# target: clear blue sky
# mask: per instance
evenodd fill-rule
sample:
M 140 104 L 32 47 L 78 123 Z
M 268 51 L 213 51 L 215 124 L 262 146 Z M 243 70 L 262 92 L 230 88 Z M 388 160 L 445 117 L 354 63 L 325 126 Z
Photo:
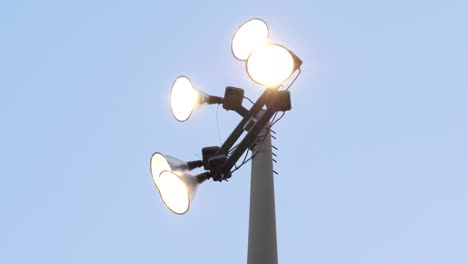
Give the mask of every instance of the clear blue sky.
M 292 89 L 293 109 L 276 125 L 278 154 L 276 185 L 279 263 L 434 263 L 467 264 L 468 257 L 468 1 L 307 1 L 2 1 L 0 7 L 0 263 L 246 263 L 250 167 L 246 166 L 237 172 L 229 183 L 207 182 L 201 186 L 190 211 L 184 216 L 174 215 L 163 206 L 149 172 L 149 158 L 156 150 L 188 160 L 199 158 L 201 147 L 219 144 L 215 106 L 199 109 L 187 123 L 177 123 L 170 113 L 168 95 L 173 80 L 180 74 L 188 75 L 198 87 L 211 94 L 222 95 L 226 85 L 243 87 L 249 97 L 256 99 L 263 89 L 249 80 L 242 64 L 231 56 L 230 41 L 238 25 L 253 17 L 265 18 L 271 30 L 271 39 L 289 47 L 304 60 L 302 74 Z M 218 113 L 221 138 L 226 138 L 239 119 L 237 115 L 219 108 Z

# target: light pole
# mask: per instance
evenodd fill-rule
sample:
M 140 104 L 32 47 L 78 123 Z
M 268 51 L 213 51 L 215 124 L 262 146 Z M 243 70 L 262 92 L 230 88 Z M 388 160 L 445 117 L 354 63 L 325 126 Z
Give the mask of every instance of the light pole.
M 251 170 L 251 182 L 250 201 L 249 220 L 248 247 L 247 263 L 277 263 L 277 249 L 276 226 L 274 190 L 272 147 L 269 126 L 265 126 L 259 136 L 262 140 L 257 144 L 253 151 L 252 165 Z
M 240 165 L 236 165 L 246 151 L 252 151 L 251 188 L 249 220 L 248 255 L 247 262 L 251 264 L 264 263 L 277 263 L 277 249 L 273 169 L 272 161 L 271 128 L 278 119 L 272 122 L 277 113 L 291 110 L 291 104 L 289 88 L 300 73 L 301 60 L 292 52 L 282 45 L 271 43 L 268 39 L 268 27 L 262 19 L 251 19 L 239 27 L 232 40 L 231 49 L 235 58 L 245 62 L 246 70 L 251 80 L 267 88 L 249 110 L 241 105 L 244 98 L 244 89 L 226 86 L 224 97 L 207 95 L 193 86 L 189 78 L 185 76 L 179 76 L 172 85 L 170 102 L 173 115 L 180 122 L 186 121 L 195 109 L 205 104 L 221 104 L 224 109 L 236 112 L 243 118 L 222 145 L 202 148 L 202 159 L 186 162 L 157 152 L 151 157 L 150 168 L 153 180 L 165 205 L 175 214 L 185 214 L 188 210 L 199 185 L 209 179 L 220 182 L 229 179 L 233 173 L 247 162 L 245 158 Z M 189 175 L 188 171 L 202 167 L 206 171 L 195 176 Z M 286 88 L 285 82 L 296 72 L 296 76 Z M 241 139 L 243 132 L 248 133 Z

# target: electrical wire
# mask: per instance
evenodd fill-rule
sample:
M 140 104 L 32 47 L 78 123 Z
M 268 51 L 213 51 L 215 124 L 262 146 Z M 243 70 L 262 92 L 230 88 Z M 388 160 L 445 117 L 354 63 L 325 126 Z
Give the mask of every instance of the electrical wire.
M 298 73 L 293 80 L 288 86 L 285 90 L 287 90 L 285 91 L 289 90 L 292 85 L 293 83 L 294 85 L 294 83 L 297 79 L 301 73 L 301 69 L 299 67 L 298 72 Z
M 272 130 L 273 125 L 274 125 L 281 119 L 282 119 L 285 114 L 285 111 L 283 111 L 280 117 L 276 119 L 278 112 L 275 113 L 272 118 L 272 123 L 271 121 L 270 126 L 266 129 L 268 129 L 268 132 L 273 132 L 275 134 L 277 133 Z M 261 137 L 257 137 L 258 142 L 263 142 L 268 134 L 269 133 L 264 133 L 266 134 Z
M 247 148 L 246 153 L 244 157 L 244 159 L 241 164 L 242 165 L 236 166 L 238 165 L 234 164 L 235 170 L 231 171 L 231 173 L 243 166 L 248 160 L 247 159 L 248 154 L 250 150 L 248 149 Z M 236 145 L 236 146 L 232 148 L 232 151 L 236 149 L 239 144 Z
M 273 125 L 277 123 L 277 122 L 283 118 L 286 112 L 284 111 L 283 111 L 280 117 L 276 120 L 272 121 L 271 125 L 270 126 L 270 130 L 271 128 L 272 126 L 273 128 Z
M 236 164 L 234 170 L 231 171 L 231 173 L 233 173 L 238 170 L 243 166 L 249 162 L 255 155 L 253 153 L 248 159 L 247 157 L 249 152 L 249 148 L 246 152 L 246 156 L 245 154 L 243 162 L 238 166 Z
M 220 135 L 219 122 L 218 114 L 219 110 L 219 104 L 217 104 L 216 115 L 217 132 L 217 134 L 220 142 L 220 146 L 221 145 L 223 141 L 222 140 Z
M 247 99 L 250 103 L 254 104 L 254 102 L 249 98 L 245 96 L 244 95 L 244 99 Z
M 250 150 L 248 148 L 246 151 L 246 156 L 245 154 L 244 159 L 242 163 L 243 164 L 246 162 L 248 154 Z

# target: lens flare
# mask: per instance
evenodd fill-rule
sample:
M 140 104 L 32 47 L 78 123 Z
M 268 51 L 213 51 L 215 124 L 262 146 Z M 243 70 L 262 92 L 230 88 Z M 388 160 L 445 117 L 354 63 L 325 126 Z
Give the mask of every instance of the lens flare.
M 266 24 L 263 20 L 255 18 L 248 21 L 239 27 L 234 36 L 232 41 L 231 48 L 233 54 L 235 58 L 242 61 L 246 60 L 249 56 L 252 51 L 260 46 L 265 45 L 268 39 L 268 28 Z
M 249 57 L 246 64 L 247 72 L 250 78 L 255 82 L 269 88 L 277 87 L 286 81 L 291 75 L 294 72 L 295 68 L 294 58 L 288 49 L 280 45 L 274 44 L 268 44 L 256 49 Z

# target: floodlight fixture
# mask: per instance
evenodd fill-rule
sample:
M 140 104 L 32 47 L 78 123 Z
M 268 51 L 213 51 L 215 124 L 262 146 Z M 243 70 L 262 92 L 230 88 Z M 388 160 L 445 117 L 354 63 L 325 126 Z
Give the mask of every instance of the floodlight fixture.
M 194 198 L 199 184 L 209 178 L 209 173 L 203 173 L 199 175 L 195 176 L 179 171 L 173 171 L 165 170 L 160 173 L 159 178 L 159 192 L 162 199 L 167 208 L 173 212 L 180 215 L 185 213 L 189 210 L 191 202 Z
M 243 89 L 230 86 L 226 87 L 224 98 L 216 96 L 208 95 L 194 87 L 188 77 L 182 75 L 176 79 L 171 89 L 170 104 L 173 115 L 178 121 L 183 122 L 189 119 L 193 111 L 202 105 L 207 104 L 222 104 L 223 108 L 227 110 L 231 110 L 236 112 L 242 116 L 246 115 L 248 111 L 241 105 L 244 97 L 244 91 Z
M 257 83 L 268 88 L 275 88 L 279 86 L 289 79 L 292 74 L 299 68 L 302 62 L 295 54 L 283 46 L 278 44 L 273 44 L 271 43 L 258 48 L 251 53 L 246 62 L 246 70 L 250 78 Z
M 268 36 L 269 32 L 267 24 L 263 20 L 258 18 L 254 18 L 246 22 L 240 26 L 234 35 L 231 45 L 231 50 L 234 57 L 241 61 L 245 61 L 254 50 L 266 44 L 268 40 Z
M 177 172 L 169 171 L 165 170 L 159 175 L 160 195 L 167 208 L 177 214 L 183 214 L 187 212 L 190 206 L 190 202 L 193 198 L 197 188 L 197 183 L 195 177 L 181 172 Z
M 199 107 L 204 104 L 219 104 L 223 101 L 221 97 L 213 96 L 208 95 L 201 91 L 195 88 L 189 78 L 185 76 L 179 76 L 174 82 L 171 89 L 170 96 L 170 104 L 172 113 L 178 121 L 183 122 L 187 120 L 191 115 L 193 111 Z
M 187 171 L 203 166 L 202 160 L 185 162 L 171 156 L 162 154 L 157 152 L 152 155 L 150 162 L 150 171 L 154 182 L 159 191 L 160 190 L 159 185 L 159 177 L 162 172 L 167 170 L 170 171 Z

